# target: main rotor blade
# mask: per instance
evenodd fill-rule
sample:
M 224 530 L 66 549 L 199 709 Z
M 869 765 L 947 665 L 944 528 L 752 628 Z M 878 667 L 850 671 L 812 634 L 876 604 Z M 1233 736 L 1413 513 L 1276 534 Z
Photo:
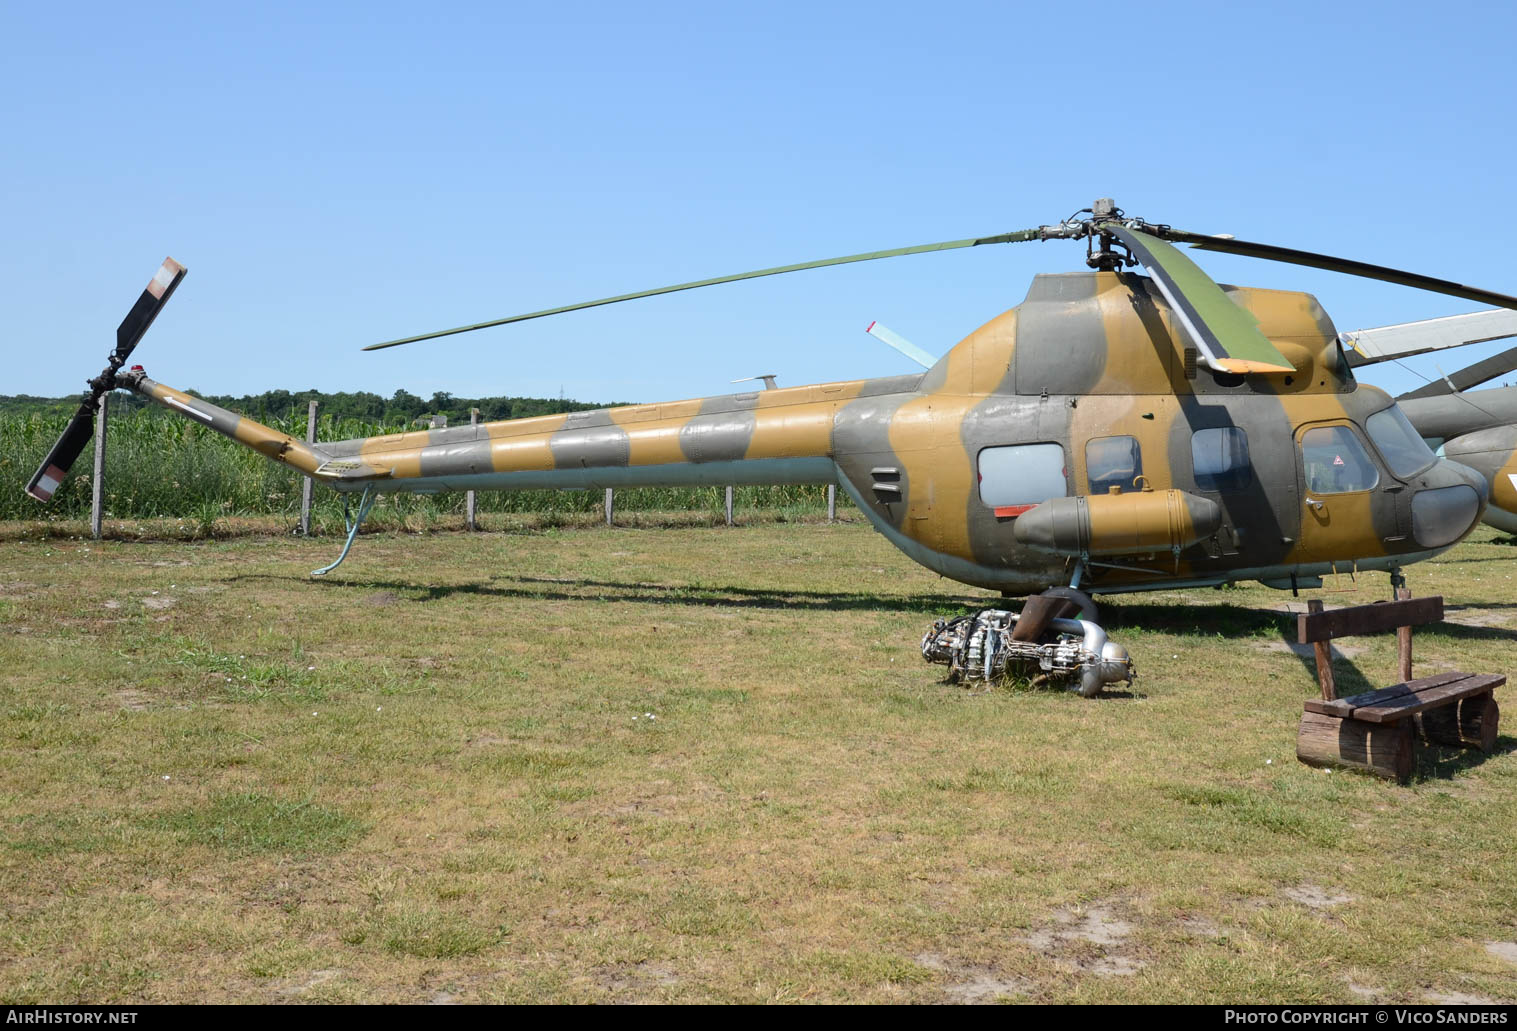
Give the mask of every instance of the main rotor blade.
M 1190 244 L 1199 249 L 1218 251 L 1312 267 L 1378 280 L 1449 295 L 1479 303 L 1517 310 L 1517 297 L 1403 270 L 1299 250 L 1270 245 L 1168 229 L 1161 232 L 1165 239 Z
M 94 422 L 94 406 L 87 401 L 77 412 L 29 482 L 25 491 L 38 501 L 47 502 L 63 483 L 69 470 L 92 437 Z
M 1156 283 L 1212 370 L 1231 373 L 1292 372 L 1295 368 L 1260 331 L 1253 315 L 1230 300 L 1224 291 L 1184 254 L 1159 238 L 1116 224 L 1101 225 L 1100 231 L 1116 236 L 1152 275 Z
M 830 266 L 892 257 L 1001 243 L 1022 242 L 1041 238 L 1038 228 L 980 238 L 974 238 L 865 253 L 764 269 L 647 290 L 533 312 L 389 341 L 366 346 L 363 350 L 370 351 L 594 307 L 652 296 L 738 281 Z

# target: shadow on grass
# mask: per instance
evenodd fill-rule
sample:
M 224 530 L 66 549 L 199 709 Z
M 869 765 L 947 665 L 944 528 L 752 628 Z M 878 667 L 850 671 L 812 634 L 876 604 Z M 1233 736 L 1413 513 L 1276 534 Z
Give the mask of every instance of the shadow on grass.
M 1299 662 L 1306 676 L 1305 685 L 1315 685 L 1317 677 L 1313 646 L 1298 644 L 1297 613 L 1220 604 L 1188 605 L 1102 603 L 1102 623 L 1114 635 L 1124 628 L 1170 634 L 1181 637 L 1193 635 L 1264 638 L 1276 636 Z M 1340 698 L 1386 686 L 1394 674 L 1388 671 L 1384 677 L 1366 673 L 1339 652 L 1333 655 L 1334 678 Z M 1517 630 L 1449 622 L 1442 622 L 1418 628 L 1418 632 L 1466 642 L 1517 641 Z M 1517 607 L 1517 603 L 1501 603 L 1489 606 L 1478 605 L 1449 607 L 1448 614 L 1487 608 Z
M 1195 606 L 1130 604 L 1126 605 L 1103 604 L 1103 621 L 1109 630 L 1126 627 L 1184 636 L 1197 633 L 1261 637 L 1278 635 L 1302 665 L 1306 693 L 1314 693 L 1317 677 L 1313 646 L 1297 644 L 1297 614 L 1216 604 Z M 1517 738 L 1501 736 L 1491 753 L 1442 745 L 1417 747 L 1414 780 L 1447 780 L 1495 758 L 1517 752 Z M 1340 654 L 1334 654 L 1333 668 L 1338 697 L 1347 697 L 1389 685 L 1395 672 L 1391 671 L 1384 677 L 1370 676 Z M 1464 641 L 1517 640 L 1517 630 L 1442 622 L 1418 628 L 1418 632 Z M 1449 607 L 1448 615 L 1467 610 L 1517 607 L 1517 603 Z
M 796 589 L 767 589 L 711 584 L 666 584 L 507 575 L 491 576 L 492 582 L 429 585 L 393 580 L 316 580 L 271 574 L 247 574 L 223 578 L 228 584 L 244 580 L 302 581 L 324 589 L 356 589 L 386 592 L 385 603 L 429 602 L 456 596 L 547 601 L 584 601 L 754 609 L 784 609 L 918 613 L 927 616 L 951 616 L 997 605 L 997 600 L 940 594 L 893 597 L 861 592 L 836 592 Z M 1297 613 L 1219 603 L 1196 605 L 1157 603 L 1116 604 L 1101 601 L 1101 624 L 1114 635 L 1127 628 L 1183 637 L 1278 638 L 1301 665 L 1309 684 L 1316 682 L 1315 657 L 1310 647 L 1297 644 Z M 1517 641 L 1517 630 L 1444 622 L 1426 627 L 1426 632 L 1463 641 Z M 1333 658 L 1340 698 L 1384 686 L 1380 678 L 1368 676 L 1340 654 Z
M 1110 632 L 1125 628 L 1180 635 L 1199 634 L 1210 636 L 1277 636 L 1294 640 L 1297 614 L 1228 604 L 1190 604 L 1142 603 L 1113 604 L 1103 598 L 1100 603 L 1101 622 Z
M 894 597 L 858 592 L 830 592 L 809 590 L 748 588 L 729 585 L 599 581 L 580 578 L 546 578 L 522 576 L 492 576 L 507 583 L 478 582 L 438 585 L 386 580 L 316 580 L 271 574 L 247 574 L 223 578 L 223 582 L 233 583 L 244 580 L 267 580 L 308 583 L 320 588 L 374 590 L 390 592 L 389 603 L 430 602 L 458 595 L 545 601 L 581 601 L 774 609 L 911 612 L 937 616 L 986 607 L 964 597 L 938 594 Z
M 1124 627 L 1180 635 L 1195 633 L 1210 636 L 1277 636 L 1290 645 L 1297 640 L 1297 613 L 1244 607 L 1224 604 L 1182 605 L 1113 604 L 1102 602 L 1102 624 L 1111 632 Z M 1517 641 L 1517 630 L 1444 621 L 1418 628 L 1418 632 L 1426 632 L 1461 640 L 1478 641 Z M 1451 606 L 1445 610 L 1450 614 L 1472 610 L 1517 608 L 1517 602 Z
M 1447 780 L 1496 758 L 1517 752 L 1517 738 L 1501 734 L 1490 754 L 1475 748 L 1468 749 L 1444 745 L 1420 745 L 1416 748 L 1413 781 Z
M 325 589 L 381 590 L 396 595 L 389 602 L 429 602 L 457 595 L 557 601 L 589 601 L 773 609 L 918 612 L 931 615 L 957 615 L 1005 604 L 1015 606 L 1017 601 L 943 594 L 888 596 L 865 592 L 743 587 L 730 584 L 626 582 L 571 577 L 555 578 L 495 574 L 486 582 L 431 585 L 395 580 L 314 579 L 274 574 L 241 574 L 223 578 L 225 584 L 256 579 L 306 583 Z M 1277 637 L 1289 646 L 1296 644 L 1296 613 L 1226 604 L 1115 604 L 1102 599 L 1100 623 L 1111 633 L 1132 629 L 1184 636 Z M 1517 630 L 1444 622 L 1427 627 L 1427 632 L 1466 641 L 1517 641 Z M 1451 606 L 1450 613 L 1470 609 L 1517 607 L 1517 603 L 1499 603 L 1489 606 Z M 1313 666 L 1309 654 L 1304 664 Z
M 1475 555 L 1449 558 L 1444 557 L 1437 560 L 1439 565 L 1470 564 L 1489 564 L 1495 562 L 1508 560 L 1511 556 L 1485 556 Z M 1501 545 L 1499 540 L 1487 543 Z M 1474 547 L 1485 546 L 1477 543 Z

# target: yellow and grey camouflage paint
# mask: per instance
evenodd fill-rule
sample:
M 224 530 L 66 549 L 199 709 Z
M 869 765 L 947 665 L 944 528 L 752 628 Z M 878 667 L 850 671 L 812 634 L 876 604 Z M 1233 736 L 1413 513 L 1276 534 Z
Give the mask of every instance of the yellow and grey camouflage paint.
M 1082 589 L 1103 592 L 1257 579 L 1278 585 L 1354 568 L 1394 569 L 1444 548 L 1417 541 L 1411 499 L 1438 488 L 1466 487 L 1448 518 L 1462 520 L 1460 536 L 1474 526 L 1484 505 L 1485 479 L 1453 462 L 1432 460 L 1411 477 L 1396 477 L 1375 450 L 1364 421 L 1393 403 L 1382 391 L 1355 382 L 1326 313 L 1308 293 L 1222 287 L 1291 366 L 1288 372 L 1231 376 L 1200 364 L 1179 321 L 1153 280 L 1119 270 L 1037 276 L 1024 302 L 975 330 L 924 374 L 794 387 L 308 445 L 133 373 L 122 384 L 340 490 L 414 491 L 798 483 L 840 483 L 880 532 L 912 558 L 954 580 L 1010 592 L 1029 592 L 1081 578 Z M 1132 436 L 1142 450 L 1142 482 L 1130 487 L 1178 501 L 1188 523 L 1171 546 L 1156 547 L 1140 532 L 1131 550 L 1035 548 L 1017 537 L 1018 512 L 1001 511 L 981 499 L 978 464 L 983 449 L 1042 442 L 1062 446 L 1065 496 L 1090 495 L 1085 450 L 1089 440 Z M 1313 427 L 1348 426 L 1376 466 L 1375 483 L 1366 490 L 1310 497 L 1298 439 Z M 1219 427 L 1244 431 L 1251 465 L 1248 483 L 1228 492 L 1206 489 L 1192 467 L 1192 433 Z M 1098 499 L 1086 508 L 1087 531 L 1112 540 L 1115 507 Z
M 192 420 L 206 426 L 271 459 L 287 465 L 306 475 L 317 475 L 324 461 L 311 445 L 186 393 L 147 378 L 139 368 L 118 376 L 118 384 Z

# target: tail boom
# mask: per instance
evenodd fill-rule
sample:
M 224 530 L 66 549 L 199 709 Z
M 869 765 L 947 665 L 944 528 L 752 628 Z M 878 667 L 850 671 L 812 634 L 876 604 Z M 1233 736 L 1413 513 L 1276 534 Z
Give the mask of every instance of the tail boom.
M 844 390 L 814 398 L 813 393 L 835 387 L 805 387 L 678 402 L 579 412 L 322 444 L 335 461 L 352 461 L 391 472 L 391 479 L 379 489 L 417 492 L 475 489 L 579 489 L 609 487 L 816 483 L 832 482 L 836 476 L 831 454 L 833 420 Z
M 380 491 L 427 493 L 450 490 L 577 489 L 612 487 L 830 483 L 838 476 L 832 452 L 834 422 L 839 409 L 863 392 L 914 385 L 914 376 L 901 381 L 853 381 L 649 405 L 639 405 L 346 440 L 313 445 L 155 381 L 136 369 L 120 378 L 120 385 L 338 490 L 357 490 L 370 486 Z
M 306 475 L 315 475 L 328 460 L 327 456 L 309 444 L 250 419 L 150 379 L 138 368 L 117 377 L 117 384 L 246 446 L 272 460 L 289 466 Z

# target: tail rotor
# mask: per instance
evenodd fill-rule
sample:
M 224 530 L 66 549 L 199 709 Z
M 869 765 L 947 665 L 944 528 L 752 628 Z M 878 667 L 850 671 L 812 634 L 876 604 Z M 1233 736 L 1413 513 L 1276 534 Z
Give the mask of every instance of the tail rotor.
M 102 373 L 88 382 L 89 391 L 79 409 L 28 484 L 27 493 L 40 502 L 48 502 L 65 480 L 70 469 L 91 439 L 100 398 L 116 387 L 116 376 L 187 272 L 186 267 L 167 257 L 118 328 L 116 344 Z

